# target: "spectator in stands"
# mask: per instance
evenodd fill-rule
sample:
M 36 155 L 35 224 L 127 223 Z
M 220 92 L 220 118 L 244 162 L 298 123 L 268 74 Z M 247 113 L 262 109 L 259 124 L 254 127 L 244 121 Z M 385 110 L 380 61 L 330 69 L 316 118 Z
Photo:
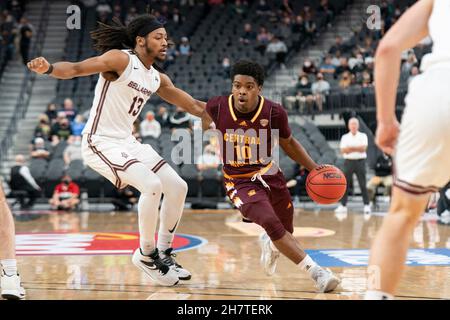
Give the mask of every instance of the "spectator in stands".
M 10 176 L 10 180 L 9 184 L 12 191 L 23 191 L 27 193 L 28 202 L 25 202 L 25 198 L 19 197 L 21 209 L 27 209 L 31 208 L 34 204 L 36 199 L 40 195 L 41 189 L 32 176 L 28 167 L 25 163 L 25 157 L 19 153 L 15 158 L 15 165 L 11 169 Z
M 365 69 L 362 73 L 362 81 L 361 85 L 363 88 L 372 87 L 373 87 L 373 78 L 371 73 L 370 73 L 366 70 Z
M 172 15 L 171 19 L 174 23 L 178 25 L 182 23 L 184 21 L 184 17 L 181 14 L 180 10 L 176 7 L 172 9 Z
M 403 64 L 401 67 L 401 77 L 405 79 L 406 79 L 409 77 L 412 67 L 416 65 L 417 63 L 417 59 L 413 51 L 408 53 L 407 59 Z
M 341 76 L 341 77 L 339 81 L 339 88 L 343 89 L 347 89 L 351 86 L 352 82 L 352 74 L 348 71 L 344 71 Z
M 140 133 L 140 124 L 139 119 L 135 119 L 137 120 L 133 123 L 133 129 L 132 133 L 136 140 L 142 143 L 143 142 L 142 137 Z
M 364 42 L 364 46 L 361 48 L 360 49 L 364 56 L 374 56 L 376 45 L 373 41 L 372 37 L 370 36 L 366 36 Z
M 76 160 L 84 160 L 82 159 L 81 146 L 81 136 L 75 136 L 71 135 L 67 140 L 67 146 L 64 151 L 63 153 L 63 157 L 66 167 L 68 167 L 69 166 L 71 161 Z
M 316 74 L 317 72 L 317 67 L 316 67 L 314 62 L 309 58 L 306 58 L 304 62 L 303 63 L 302 70 L 302 74 L 308 74 L 306 75 Z
M 342 74 L 345 72 L 351 72 L 351 71 L 350 67 L 348 63 L 348 59 L 345 57 L 341 57 L 340 61 L 340 65 L 336 68 L 335 73 L 335 78 L 337 78 Z
M 164 105 L 160 105 L 158 108 L 157 114 L 156 114 L 155 118 L 160 124 L 162 128 L 165 128 L 170 127 L 169 118 L 169 113 Z
M 282 41 L 276 36 L 274 36 L 271 41 L 269 45 L 267 46 L 266 51 L 268 53 L 273 53 L 275 54 L 277 63 L 281 66 L 281 68 L 285 69 L 285 63 L 286 55 L 288 51 L 286 44 Z
M 50 136 L 51 128 L 49 124 L 49 120 L 47 115 L 44 113 L 45 114 L 40 114 L 38 118 L 39 122 L 34 131 L 34 137 L 40 137 L 44 139 L 45 140 L 49 140 Z
M 140 133 L 143 139 L 144 138 L 151 137 L 156 139 L 160 137 L 161 131 L 161 126 L 159 122 L 155 119 L 154 112 L 152 111 L 148 111 L 145 118 L 140 124 Z
M 57 108 L 55 103 L 49 103 L 45 112 L 45 113 L 48 117 L 51 125 L 52 125 L 56 122 L 57 116 L 57 112 L 56 110 Z
M 291 19 L 289 16 L 285 16 L 282 21 L 282 23 L 278 25 L 278 27 L 277 32 L 281 39 L 283 40 L 290 39 L 292 36 L 292 30 Z
M 279 8 L 280 16 L 293 16 L 294 14 L 293 6 L 292 5 L 289 0 L 282 0 L 282 3 L 281 3 Z
M 217 148 L 212 145 L 213 144 L 208 144 L 205 148 L 203 153 L 197 160 L 196 164 L 199 171 L 204 171 L 210 169 L 218 169 L 218 168 L 221 163 L 221 159 L 219 155 L 217 153 Z
M 130 7 L 125 19 L 125 25 L 127 25 L 138 16 L 137 12 L 136 7 L 132 6 Z
M 375 175 L 368 181 L 367 188 L 370 202 L 374 202 L 376 194 L 376 189 L 379 185 L 384 186 L 384 196 L 390 196 L 393 182 L 392 171 L 393 165 L 392 160 L 390 156 L 384 153 L 383 153 L 377 158 L 374 170 L 375 170 Z
M 72 135 L 77 136 L 81 136 L 83 130 L 86 124 L 86 122 L 82 114 L 77 114 L 75 118 L 71 123 L 71 125 Z
M 37 159 L 44 159 L 46 160 L 50 158 L 50 153 L 48 149 L 46 148 L 44 139 L 40 137 L 34 138 L 34 142 L 32 146 L 32 150 L 30 154 L 31 157 Z
M 341 65 L 341 60 L 340 60 L 342 56 L 342 54 L 340 50 L 338 50 L 334 55 L 335 56 L 332 56 L 331 62 L 336 68 Z
M 343 171 L 346 177 L 348 183 L 346 192 L 341 200 L 341 205 L 334 211 L 337 213 L 347 213 L 348 187 L 353 178 L 353 174 L 356 174 L 363 198 L 364 208 L 364 214 L 370 214 L 371 210 L 369 203 L 369 198 L 367 190 L 366 177 L 366 164 L 368 140 L 367 135 L 364 133 L 359 131 L 359 120 L 356 118 L 351 118 L 348 123 L 349 132 L 341 137 L 340 146 L 341 153 L 342 153 L 345 160 Z
M 260 52 L 262 56 L 266 51 L 267 45 L 268 45 L 272 37 L 272 35 L 268 32 L 266 27 L 262 26 L 261 26 L 258 33 L 257 37 L 257 41 L 256 50 Z
M 305 35 L 306 39 L 308 39 L 313 43 L 311 44 L 315 44 L 315 35 L 317 27 L 315 22 L 313 19 L 311 14 L 309 13 L 307 14 L 305 14 Z
M 235 0 L 234 4 L 231 4 L 231 9 L 232 9 L 234 13 L 238 14 L 240 16 L 244 16 L 247 14 L 248 8 L 248 2 L 244 0 L 244 1 L 239 0 Z
M 353 54 L 351 58 L 348 61 L 348 65 L 352 73 L 355 74 L 362 72 L 364 69 L 364 58 L 362 54 L 360 53 L 358 49 L 356 49 Z
M 334 74 L 336 69 L 336 67 L 333 63 L 332 65 L 332 57 L 329 55 L 327 55 L 324 60 L 324 61 L 320 66 L 320 73 L 325 74 Z
M 265 16 L 272 15 L 271 9 L 266 0 L 259 0 L 258 4 L 256 8 L 256 14 L 260 16 Z
M 314 97 L 312 94 L 312 86 L 307 75 L 304 74 L 299 77 L 299 81 L 296 85 L 296 92 L 297 90 L 296 96 L 290 96 L 286 97 L 287 105 L 290 109 L 298 107 L 301 114 L 307 105 L 308 110 L 312 110 L 312 105 L 314 102 Z
M 124 19 L 124 11 L 122 11 L 122 9 L 120 5 L 116 4 L 113 9 L 112 19 L 116 18 L 117 19 L 123 23 Z
M 58 112 L 57 121 L 52 127 L 51 131 L 51 135 L 53 136 L 57 136 L 60 140 L 66 140 L 71 134 L 72 136 L 72 129 L 71 129 L 69 121 L 66 116 L 64 112 Z
M 53 210 L 65 210 L 70 211 L 75 209 L 79 203 L 80 190 L 78 185 L 72 181 L 71 177 L 66 174 L 61 178 L 61 183 L 56 186 L 54 190 L 53 195 L 49 202 Z
M 138 202 L 139 194 L 139 192 L 135 189 L 129 186 L 125 187 L 127 188 L 121 189 L 114 189 L 114 196 L 112 200 L 111 201 L 114 206 L 114 210 L 117 211 L 127 211 L 132 210 L 133 206 Z
M 100 16 L 106 16 L 112 13 L 112 9 L 110 5 L 107 0 L 99 0 L 96 9 L 97 14 Z
M 336 36 L 335 41 L 335 42 L 331 47 L 328 52 L 329 54 L 334 55 L 335 55 L 337 51 L 344 52 L 346 51 L 346 48 L 344 44 L 343 45 L 343 40 L 341 36 Z
M 331 26 L 331 23 L 335 14 L 335 8 L 331 5 L 330 5 L 328 0 L 321 0 L 318 8 L 318 12 L 325 14 L 326 18 L 326 22 L 328 26 Z
M 296 50 L 300 49 L 301 45 L 301 42 L 304 40 L 306 32 L 304 20 L 302 14 L 301 16 L 300 14 L 295 17 L 295 21 L 292 23 L 291 28 L 292 34 L 294 41 L 294 46 Z
M 61 111 L 63 111 L 64 112 L 66 117 L 69 121 L 70 122 L 72 122 L 78 113 L 74 106 L 73 100 L 69 98 L 66 98 L 63 103 L 63 107 Z
M 191 47 L 189 43 L 189 41 L 187 37 L 182 37 L 181 40 L 181 42 L 178 49 L 178 53 L 179 55 L 188 56 L 192 55 Z
M 178 107 L 177 107 L 175 112 L 170 116 L 169 120 L 170 128 L 173 129 L 185 128 L 189 128 L 191 127 L 190 118 L 189 114 L 185 112 L 182 108 Z
M 230 61 L 229 57 L 224 57 L 221 67 L 222 67 L 220 75 L 224 77 L 222 78 L 228 79 L 230 76 L 231 65 L 231 61 Z
M 309 172 L 308 172 L 304 166 L 296 164 L 295 167 L 295 172 L 294 176 L 295 178 L 288 181 L 286 185 L 289 189 L 295 187 L 293 194 L 294 194 L 294 204 L 298 204 L 299 202 L 299 198 L 302 194 L 306 194 L 306 180 Z
M 22 17 L 20 21 L 19 30 L 21 36 L 20 41 L 20 53 L 22 57 L 23 64 L 25 64 L 26 65 L 29 61 L 29 51 L 34 28 L 33 27 L 25 17 Z
M 246 23 L 244 26 L 244 32 L 240 38 L 240 42 L 245 44 L 249 44 L 254 42 L 255 41 L 257 36 L 255 32 L 253 31 L 252 26 L 250 23 Z
M 311 90 L 319 112 L 323 112 L 323 105 L 326 100 L 326 96 L 328 96 L 330 91 L 330 85 L 324 78 L 322 73 L 317 73 L 316 77 L 316 81 L 312 84 Z

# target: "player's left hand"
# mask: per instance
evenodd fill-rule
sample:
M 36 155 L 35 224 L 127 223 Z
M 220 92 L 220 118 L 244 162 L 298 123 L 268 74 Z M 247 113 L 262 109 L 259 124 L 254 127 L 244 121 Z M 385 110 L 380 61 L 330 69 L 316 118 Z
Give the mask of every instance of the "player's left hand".
M 399 134 L 400 128 L 398 121 L 394 118 L 393 120 L 389 121 L 379 121 L 377 126 L 375 142 L 378 147 L 384 152 L 389 155 L 393 155 Z

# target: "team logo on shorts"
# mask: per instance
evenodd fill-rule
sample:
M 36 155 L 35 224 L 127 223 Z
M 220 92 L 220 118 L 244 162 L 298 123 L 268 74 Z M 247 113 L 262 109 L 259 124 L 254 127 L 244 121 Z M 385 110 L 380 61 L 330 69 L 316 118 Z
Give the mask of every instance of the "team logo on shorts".
M 122 151 L 121 156 L 126 159 L 130 156 L 124 152 L 123 153 Z
M 28 255 L 32 256 L 39 255 L 131 255 L 139 246 L 139 233 L 121 233 L 81 232 L 79 233 L 46 233 L 18 234 L 16 237 L 16 251 L 18 255 Z M 176 234 L 173 242 L 174 252 L 189 250 L 200 247 L 207 243 L 206 239 L 192 235 L 182 234 Z
M 261 119 L 260 122 L 261 126 L 266 127 L 268 125 L 269 121 L 268 119 Z
M 256 192 L 255 190 L 251 190 L 248 192 L 248 196 L 252 197 L 253 196 L 257 193 Z

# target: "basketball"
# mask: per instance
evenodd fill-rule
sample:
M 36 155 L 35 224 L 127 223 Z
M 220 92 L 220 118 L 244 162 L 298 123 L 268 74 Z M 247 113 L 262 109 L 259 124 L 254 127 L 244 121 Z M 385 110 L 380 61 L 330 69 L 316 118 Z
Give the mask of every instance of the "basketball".
M 306 189 L 309 196 L 314 202 L 321 204 L 330 204 L 338 202 L 343 196 L 346 190 L 347 183 L 345 176 L 341 170 L 334 166 L 319 167 L 311 171 L 307 177 L 306 184 Z

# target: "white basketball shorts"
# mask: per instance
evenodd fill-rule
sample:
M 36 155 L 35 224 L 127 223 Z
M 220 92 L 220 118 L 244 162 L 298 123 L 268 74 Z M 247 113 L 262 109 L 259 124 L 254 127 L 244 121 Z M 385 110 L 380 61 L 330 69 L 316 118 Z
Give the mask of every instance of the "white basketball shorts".
M 133 135 L 125 139 L 112 138 L 103 136 L 84 134 L 82 140 L 82 154 L 85 164 L 109 180 L 119 189 L 125 188 L 127 184 L 123 183 L 120 178 L 118 173 L 125 170 L 133 164 L 138 162 L 142 163 L 155 173 L 167 162 L 148 144 L 143 144 L 136 140 Z
M 395 168 L 395 186 L 409 193 L 418 195 L 437 191 L 450 181 L 450 68 L 440 68 L 436 66 L 417 76 L 410 82 L 408 93 L 405 99 L 406 107 L 403 115 L 396 153 L 394 158 Z

